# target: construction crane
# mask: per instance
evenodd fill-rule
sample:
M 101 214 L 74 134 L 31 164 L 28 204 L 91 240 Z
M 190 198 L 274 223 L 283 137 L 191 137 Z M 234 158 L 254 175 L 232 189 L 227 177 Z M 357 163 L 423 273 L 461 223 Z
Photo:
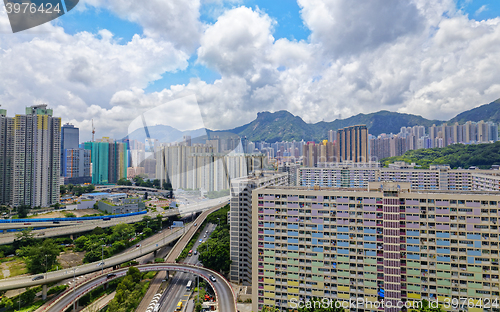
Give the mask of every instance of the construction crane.
M 92 120 L 92 142 L 94 142 L 95 128 L 93 122 L 93 118 Z

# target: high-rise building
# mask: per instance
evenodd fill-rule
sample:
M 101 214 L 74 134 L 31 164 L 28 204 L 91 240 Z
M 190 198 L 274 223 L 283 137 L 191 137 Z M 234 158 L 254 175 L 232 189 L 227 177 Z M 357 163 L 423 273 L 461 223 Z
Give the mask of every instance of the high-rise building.
M 288 179 L 287 173 L 266 172 L 255 172 L 248 176 L 231 180 L 230 219 L 230 255 L 231 259 L 230 272 L 230 280 L 235 283 L 246 285 L 251 285 L 252 281 L 252 194 L 252 190 L 263 186 L 274 185 L 287 185 Z
M 61 129 L 61 164 L 64 164 L 64 150 L 71 149 L 78 149 L 79 147 L 79 128 L 77 128 L 73 125 L 68 123 L 64 125 L 63 125 Z M 64 166 L 61 166 L 61 176 L 64 176 L 63 172 L 64 170 Z
M 337 137 L 337 131 L 333 130 L 329 130 L 328 133 L 328 141 L 333 143 L 334 142 L 336 141 Z
M 79 148 L 79 129 L 68 123 L 61 127 L 61 152 L 60 173 L 61 177 L 64 177 L 64 184 L 78 184 L 89 183 L 91 182 L 90 161 L 90 151 Z
M 0 199 L 2 203 L 17 206 L 22 205 L 47 207 L 59 201 L 60 150 L 61 138 L 61 118 L 52 117 L 53 109 L 47 109 L 47 105 L 36 105 L 26 108 L 26 115 L 17 115 L 12 118 L 6 117 L 6 110 L 0 111 L 0 157 Z
M 400 311 L 399 302 L 419 302 L 424 299 L 442 305 L 459 299 L 468 302 L 499 302 L 499 228 L 498 224 L 500 197 L 498 192 L 413 191 L 408 183 L 390 182 L 374 182 L 364 189 L 312 189 L 292 187 L 262 187 L 252 191 L 252 311 L 259 311 L 264 305 L 282 308 L 295 308 L 293 304 L 316 297 L 344 302 L 346 309 L 353 298 L 363 303 L 359 311 Z M 382 298 L 385 304 L 383 309 L 379 309 Z
M 369 162 L 368 145 L 369 145 L 368 138 L 368 131 L 366 125 L 357 125 L 355 126 L 347 127 L 343 129 L 339 129 L 337 132 L 336 149 L 337 159 L 342 162 Z
M 209 144 L 195 144 L 191 146 L 187 146 L 181 143 L 172 143 L 160 147 L 156 154 L 156 178 L 161 180 L 161 182 L 170 180 L 174 189 L 203 189 L 207 191 L 218 191 L 229 189 L 230 185 L 230 179 L 245 176 L 255 170 L 261 170 L 264 166 L 264 155 L 260 154 L 254 154 L 232 153 L 227 154 L 214 152 L 214 148 Z
M 74 185 L 79 184 L 90 183 L 92 182 L 91 173 L 91 151 L 81 148 L 75 149 L 65 149 L 63 153 L 63 162 L 61 163 L 62 171 L 62 175 L 64 178 L 64 184 L 72 184 Z
M 92 184 L 103 185 L 116 183 L 119 179 L 127 177 L 128 158 L 127 143 L 122 143 L 116 142 L 108 138 L 104 138 L 96 142 L 84 142 L 84 148 L 91 151 L 92 175 Z
M 14 119 L 7 117 L 7 111 L 3 109 L 0 109 L 0 204 L 6 204 L 11 203 L 13 188 L 12 178 L 14 166 L 13 167 L 14 155 Z

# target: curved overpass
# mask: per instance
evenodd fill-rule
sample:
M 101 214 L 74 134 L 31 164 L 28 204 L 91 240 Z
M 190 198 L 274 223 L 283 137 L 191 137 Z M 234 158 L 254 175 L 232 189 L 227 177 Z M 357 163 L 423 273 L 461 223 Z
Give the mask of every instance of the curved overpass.
M 185 240 L 186 236 L 194 234 L 194 227 L 190 224 L 183 229 L 178 228 L 170 230 L 164 230 L 162 237 L 157 239 L 150 244 L 137 248 L 131 251 L 108 258 L 104 260 L 104 265 L 98 266 L 101 261 L 91 263 L 75 267 L 78 276 L 81 275 L 99 271 L 103 268 L 113 267 L 140 257 L 155 251 L 162 247 L 171 243 L 184 235 L 183 242 L 187 243 L 190 240 Z M 73 270 L 66 269 L 41 274 L 12 278 L 0 279 L 0 291 L 35 286 L 59 281 L 70 278 L 73 274 Z M 222 207 L 227 203 L 222 203 L 199 216 L 196 220 L 200 225 L 209 213 Z M 42 274 L 45 278 L 34 281 L 33 278 Z M 60 231 L 62 229 L 56 229 Z
M 141 272 L 150 271 L 159 271 L 161 270 L 186 272 L 198 275 L 209 283 L 215 291 L 218 311 L 237 312 L 236 303 L 236 296 L 231 286 L 226 279 L 216 272 L 203 267 L 195 266 L 186 264 L 168 263 L 160 263 L 156 264 L 149 264 L 136 266 Z M 110 273 L 100 275 L 76 287 L 76 289 L 70 288 L 49 305 L 37 311 L 55 312 L 64 311 L 72 304 L 75 299 L 79 299 L 90 291 L 114 279 L 125 276 L 128 268 L 118 269 L 112 272 L 117 275 L 108 279 L 106 275 Z M 210 274 L 216 278 L 216 282 L 212 282 L 209 278 Z
M 170 192 L 167 190 L 165 190 L 147 187 L 136 186 L 116 185 L 115 185 L 113 186 L 98 187 L 94 190 L 99 191 L 107 191 L 119 189 L 127 190 L 129 189 L 136 190 L 140 190 L 154 192 Z

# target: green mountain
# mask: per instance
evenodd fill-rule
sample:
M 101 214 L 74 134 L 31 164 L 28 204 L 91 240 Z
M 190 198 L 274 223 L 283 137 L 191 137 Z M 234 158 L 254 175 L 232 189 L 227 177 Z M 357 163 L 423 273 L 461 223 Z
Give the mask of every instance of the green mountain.
M 271 143 L 278 141 L 291 141 L 293 140 L 318 141 L 326 139 L 328 130 L 336 130 L 344 127 L 361 124 L 366 124 L 370 134 L 377 135 L 383 133 L 398 133 L 401 127 L 420 125 L 428 126 L 441 124 L 443 121 L 433 120 L 428 120 L 420 116 L 384 111 L 368 114 L 360 114 L 344 119 L 340 119 L 329 122 L 320 122 L 312 124 L 305 123 L 300 117 L 293 115 L 287 111 L 279 111 L 274 113 L 266 112 L 258 113 L 257 118 L 253 121 L 245 125 L 229 130 L 223 131 L 233 133 L 252 141 L 265 141 Z M 210 135 L 218 135 L 219 131 L 210 131 Z
M 473 121 L 477 122 L 482 120 L 486 122 L 487 121 L 491 121 L 496 123 L 500 123 L 500 99 L 497 100 L 488 104 L 485 104 L 478 107 L 461 113 L 456 116 L 449 121 L 449 124 L 457 122 L 461 124 L 465 123 L 467 121 Z
M 153 126 L 148 129 L 152 137 L 164 142 L 182 141 L 183 135 L 191 135 L 193 143 L 204 143 L 207 138 L 216 136 L 220 138 L 237 137 L 245 137 L 251 141 L 265 141 L 269 143 L 280 141 L 298 141 L 302 140 L 318 142 L 327 138 L 328 131 L 361 124 L 366 124 L 370 134 L 377 135 L 384 133 L 398 133 L 401 127 L 405 127 L 419 125 L 427 127 L 442 124 L 444 121 L 426 119 L 420 116 L 387 111 L 383 111 L 367 114 L 360 114 L 344 119 L 339 119 L 329 122 L 321 122 L 310 124 L 303 121 L 299 116 L 295 116 L 287 111 L 272 112 L 261 112 L 257 114 L 257 118 L 251 122 L 242 126 L 228 130 L 215 131 L 208 129 L 200 129 L 182 132 L 176 129 L 166 126 Z M 500 99 L 493 102 L 459 114 L 446 123 L 451 124 L 457 121 L 463 123 L 468 120 L 475 121 L 485 120 L 500 123 Z M 146 135 L 144 129 L 138 129 L 128 137 L 144 142 Z
M 444 148 L 423 149 L 407 151 L 404 155 L 382 159 L 381 161 L 384 166 L 388 166 L 389 163 L 393 163 L 397 161 L 404 161 L 408 163 L 414 163 L 428 169 L 430 164 L 447 164 L 451 166 L 451 168 L 468 168 L 471 166 L 475 166 L 484 169 L 491 168 L 491 165 L 500 165 L 500 141 L 491 144 L 472 144 L 468 145 L 460 144 L 454 144 Z
M 320 122 L 312 124 L 305 123 L 300 117 L 293 115 L 287 111 L 280 111 L 273 113 L 265 112 L 258 113 L 257 118 L 253 121 L 245 125 L 230 130 L 220 131 L 208 131 L 216 136 L 218 132 L 233 133 L 242 137 L 246 136 L 249 141 L 265 141 L 271 143 L 278 141 L 291 141 L 293 140 L 318 141 L 326 139 L 328 130 L 336 130 L 345 127 L 361 124 L 366 124 L 370 134 L 374 135 L 378 135 L 382 133 L 398 133 L 401 127 L 405 127 L 419 125 L 427 127 L 441 124 L 445 121 L 435 120 L 429 120 L 417 115 L 399 113 L 395 112 L 383 111 L 367 114 L 360 114 L 344 119 L 339 119 L 329 122 Z M 449 124 L 456 122 L 463 123 L 469 120 L 474 121 L 478 121 L 482 120 L 487 121 L 500 122 L 500 99 L 493 102 L 462 113 L 447 122 Z

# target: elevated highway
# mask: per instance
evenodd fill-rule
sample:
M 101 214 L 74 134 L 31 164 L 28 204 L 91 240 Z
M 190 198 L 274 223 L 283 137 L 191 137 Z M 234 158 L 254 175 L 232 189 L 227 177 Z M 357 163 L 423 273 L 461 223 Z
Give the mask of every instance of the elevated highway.
M 103 265 L 97 265 L 102 261 L 99 261 L 75 267 L 78 276 L 81 275 L 99 271 L 103 268 L 115 267 L 121 264 L 135 259 L 155 251 L 164 246 L 184 236 L 181 241 L 184 246 L 191 240 L 186 237 L 192 237 L 197 229 L 192 224 L 188 224 L 185 228 L 174 228 L 170 230 L 164 230 L 164 235 L 147 245 L 138 247 L 134 250 L 127 252 L 105 259 Z M 63 280 L 67 279 L 73 275 L 73 269 L 65 269 L 42 274 L 3 279 L 0 279 L 0 291 L 35 286 Z M 226 203 L 224 202 L 203 213 L 197 218 L 195 223 L 199 222 L 203 222 L 207 215 L 212 212 L 223 207 Z M 169 253 L 172 254 L 174 250 L 180 253 L 180 245 L 177 243 L 175 249 Z M 44 276 L 44 279 L 33 280 L 36 276 Z M 55 229 L 60 231 L 62 229 Z
M 97 227 L 106 228 L 122 223 L 133 223 L 141 221 L 146 216 L 154 218 L 158 215 L 165 217 L 176 215 L 179 215 L 179 209 L 169 209 L 162 214 L 157 212 L 144 214 L 130 217 L 116 218 L 107 221 L 101 220 L 79 221 L 63 227 L 42 229 L 32 231 L 33 236 L 36 238 L 44 238 L 62 236 L 75 234 L 90 231 Z M 13 243 L 16 236 L 16 232 L 8 232 L 0 235 L 0 245 Z M 39 227 L 39 223 L 32 223 L 29 225 L 23 225 L 27 228 L 32 227 Z
M 185 264 L 169 263 L 160 263 L 156 264 L 149 264 L 136 266 L 141 272 L 152 271 L 176 271 L 192 273 L 199 276 L 207 281 L 215 291 L 218 311 L 229 312 L 237 312 L 235 294 L 231 286 L 221 275 L 214 271 L 202 267 Z M 64 311 L 72 305 L 74 301 L 79 299 L 90 291 L 100 286 L 105 284 L 114 279 L 125 276 L 128 268 L 123 268 L 111 272 L 115 275 L 108 278 L 109 272 L 95 277 L 90 280 L 72 288 L 67 289 L 64 293 L 51 303 L 36 311 L 58 312 Z M 210 274 L 214 276 L 216 281 L 212 282 L 209 278 Z

